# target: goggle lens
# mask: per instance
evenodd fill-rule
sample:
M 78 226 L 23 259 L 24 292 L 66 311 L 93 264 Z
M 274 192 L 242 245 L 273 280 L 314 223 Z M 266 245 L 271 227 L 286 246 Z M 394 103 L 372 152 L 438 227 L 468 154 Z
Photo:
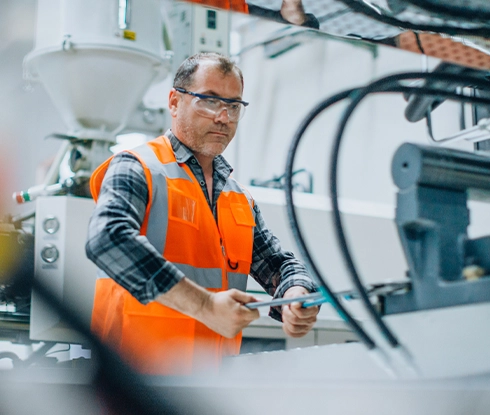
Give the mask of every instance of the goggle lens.
M 224 109 L 226 111 L 230 122 L 236 122 L 240 120 L 245 113 L 245 106 L 239 102 L 227 103 L 219 99 L 209 98 L 204 98 L 194 97 L 192 101 L 193 106 L 197 113 L 205 117 L 210 118 L 215 118 L 221 115 Z

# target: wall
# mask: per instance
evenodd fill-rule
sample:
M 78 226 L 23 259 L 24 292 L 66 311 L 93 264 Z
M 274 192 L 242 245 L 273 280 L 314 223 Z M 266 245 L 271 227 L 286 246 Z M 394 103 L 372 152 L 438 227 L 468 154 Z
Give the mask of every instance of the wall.
M 373 50 L 360 42 L 356 45 L 343 41 L 311 36 L 299 46 L 274 59 L 265 58 L 263 47 L 257 47 L 241 54 L 239 62 L 245 77 L 244 99 L 251 102 L 245 117 L 241 122 L 235 145 L 227 155 L 233 159 L 237 175 L 241 181 L 247 184 L 254 178 L 265 180 L 284 173 L 286 157 L 290 142 L 299 124 L 310 110 L 320 101 L 345 89 L 364 85 L 371 81 L 393 73 L 423 70 L 422 56 L 386 46 L 379 46 L 375 57 Z M 424 121 L 413 124 L 406 121 L 403 114 L 406 104 L 403 98 L 398 94 L 372 97 L 367 99 L 354 114 L 349 124 L 342 146 L 340 178 L 342 196 L 349 198 L 367 200 L 382 203 L 393 203 L 394 188 L 390 175 L 391 156 L 401 143 L 408 141 L 422 143 L 427 143 L 426 127 Z M 299 151 L 295 168 L 306 168 L 314 173 L 315 193 L 326 194 L 330 146 L 344 105 L 340 104 L 321 115 L 308 130 Z M 285 27 L 279 24 L 250 18 L 245 21 L 241 18 L 237 29 L 241 35 L 242 47 L 261 42 Z M 454 106 L 448 105 L 436 110 L 435 122 L 439 136 L 457 131 L 457 112 Z M 430 57 L 428 67 L 432 68 L 439 62 Z M 471 150 L 472 145 L 465 143 L 457 146 Z
M 36 4 L 35 0 L 25 0 L 21 2 L 7 0 L 0 3 L 0 60 L 0 145 L 3 163 L 8 163 L 7 174 L 2 179 L 1 197 L 5 212 L 16 213 L 34 208 L 30 204 L 20 208 L 12 201 L 11 196 L 14 191 L 24 190 L 42 180 L 37 173 L 51 161 L 60 145 L 59 139 L 44 139 L 49 133 L 66 133 L 66 128 L 43 88 L 38 85 L 28 83 L 22 79 L 23 71 L 22 62 L 25 55 L 32 50 L 34 43 Z

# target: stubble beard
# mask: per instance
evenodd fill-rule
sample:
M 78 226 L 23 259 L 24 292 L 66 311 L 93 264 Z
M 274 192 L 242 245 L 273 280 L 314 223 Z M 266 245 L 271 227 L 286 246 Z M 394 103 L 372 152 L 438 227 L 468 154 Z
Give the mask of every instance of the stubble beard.
M 197 130 L 197 131 L 188 125 L 186 125 L 181 128 L 187 138 L 187 142 L 183 143 L 195 154 L 199 154 L 204 156 L 213 158 L 223 153 L 227 147 L 229 143 L 229 141 L 226 143 L 214 141 L 212 142 L 207 142 L 204 138 L 206 134 L 201 131 Z

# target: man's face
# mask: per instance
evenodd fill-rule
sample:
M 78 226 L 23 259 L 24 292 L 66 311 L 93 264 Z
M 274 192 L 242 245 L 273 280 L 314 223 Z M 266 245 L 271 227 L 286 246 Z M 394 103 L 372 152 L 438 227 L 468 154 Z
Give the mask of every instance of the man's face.
M 172 90 L 169 97 L 169 106 L 172 117 L 172 129 L 175 135 L 189 148 L 193 151 L 196 156 L 200 155 L 213 158 L 223 152 L 231 141 L 235 134 L 238 122 L 229 122 L 227 111 L 223 111 L 217 116 L 213 118 L 207 118 L 196 113 L 192 105 L 193 96 Z M 242 100 L 242 86 L 240 78 L 237 73 L 233 72 L 225 75 L 216 67 L 216 63 L 212 61 L 202 61 L 194 75 L 193 84 L 187 88 L 190 92 Z

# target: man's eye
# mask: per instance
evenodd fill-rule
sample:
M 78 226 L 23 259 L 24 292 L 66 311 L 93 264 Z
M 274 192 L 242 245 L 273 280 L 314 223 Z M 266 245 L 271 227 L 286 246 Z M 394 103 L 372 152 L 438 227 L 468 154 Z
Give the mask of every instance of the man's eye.
M 213 108 L 218 108 L 221 104 L 219 100 L 210 98 L 207 98 L 203 100 L 208 107 Z
M 240 104 L 230 104 L 229 107 L 231 111 L 238 112 L 240 109 Z

